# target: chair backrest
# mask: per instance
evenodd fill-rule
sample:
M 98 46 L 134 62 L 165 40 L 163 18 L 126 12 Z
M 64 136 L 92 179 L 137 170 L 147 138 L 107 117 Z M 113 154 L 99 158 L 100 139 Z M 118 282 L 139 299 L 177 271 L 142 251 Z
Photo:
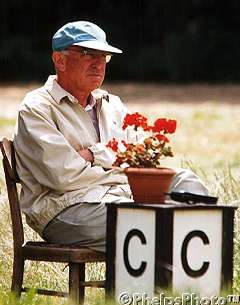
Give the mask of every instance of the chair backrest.
M 20 182 L 20 180 L 16 170 L 15 152 L 14 151 L 13 141 L 6 138 L 3 138 L 1 142 L 1 149 L 3 157 L 3 166 L 5 175 L 5 179 L 10 207 L 11 217 L 12 223 L 12 227 L 14 246 L 14 250 L 20 250 L 24 242 L 24 237 L 22 219 L 21 210 L 20 210 L 17 186 L 16 184 Z

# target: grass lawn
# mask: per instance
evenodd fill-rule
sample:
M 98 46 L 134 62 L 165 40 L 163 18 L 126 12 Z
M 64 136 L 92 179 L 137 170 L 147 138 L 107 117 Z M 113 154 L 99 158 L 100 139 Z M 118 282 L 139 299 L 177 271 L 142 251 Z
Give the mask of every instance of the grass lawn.
M 200 176 L 209 188 L 211 194 L 219 197 L 219 203 L 234 204 L 239 205 L 240 191 L 240 143 L 239 138 L 240 116 L 240 86 L 187 86 L 183 87 L 136 84 L 106 84 L 105 88 L 121 97 L 131 111 L 137 111 L 148 116 L 152 121 L 158 117 L 165 117 L 177 119 L 178 125 L 176 133 L 171 136 L 171 142 L 175 157 L 166 159 L 162 165 L 189 167 Z M 1 189 L 0 200 L 0 292 L 0 304 L 16 304 L 13 300 L 8 298 L 6 294 L 10 289 L 12 261 L 12 243 L 10 219 L 3 177 L 2 167 L 0 167 L 0 185 Z M 0 136 L 11 136 L 14 127 L 17 111 L 17 106 L 24 93 L 36 85 L 15 87 L 0 87 L 0 106 L 3 110 L 0 114 Z M 37 283 L 45 287 L 51 283 L 51 288 L 57 289 L 62 288 L 67 289 L 67 268 L 63 273 L 64 265 L 57 265 L 37 263 L 31 267 L 27 265 L 27 273 L 25 283 Z M 239 225 L 240 215 L 237 210 L 235 223 L 234 258 L 234 294 L 240 294 L 240 229 Z M 45 304 L 62 304 L 63 301 L 52 299 L 48 301 L 41 298 L 33 299 L 31 294 L 20 304 L 43 304 L 39 300 Z M 95 292 L 88 290 L 88 303 L 95 304 L 103 299 L 102 291 Z M 94 267 L 90 266 L 88 276 L 102 277 L 104 272 L 104 266 L 101 264 Z M 27 236 L 36 239 L 37 235 L 27 227 Z M 5 103 L 4 97 L 8 97 L 8 103 Z M 48 276 L 44 275 L 46 270 L 48 270 Z

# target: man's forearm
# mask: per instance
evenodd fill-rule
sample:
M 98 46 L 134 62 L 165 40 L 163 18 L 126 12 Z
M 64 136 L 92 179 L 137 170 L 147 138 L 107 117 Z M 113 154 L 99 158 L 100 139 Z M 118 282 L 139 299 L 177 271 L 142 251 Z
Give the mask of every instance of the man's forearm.
M 81 157 L 87 161 L 91 163 L 93 163 L 94 159 L 93 153 L 88 149 L 82 149 L 84 150 L 79 150 L 78 152 Z

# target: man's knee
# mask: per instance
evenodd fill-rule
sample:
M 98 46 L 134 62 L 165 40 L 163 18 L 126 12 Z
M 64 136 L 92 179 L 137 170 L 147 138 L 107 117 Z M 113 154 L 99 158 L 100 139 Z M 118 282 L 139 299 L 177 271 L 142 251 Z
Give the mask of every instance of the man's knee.
M 175 168 L 176 173 L 173 179 L 170 187 L 170 191 L 178 192 L 181 191 L 189 192 L 199 194 L 206 195 L 210 194 L 209 193 L 207 188 L 198 176 L 190 170 L 188 169 L 179 168 Z

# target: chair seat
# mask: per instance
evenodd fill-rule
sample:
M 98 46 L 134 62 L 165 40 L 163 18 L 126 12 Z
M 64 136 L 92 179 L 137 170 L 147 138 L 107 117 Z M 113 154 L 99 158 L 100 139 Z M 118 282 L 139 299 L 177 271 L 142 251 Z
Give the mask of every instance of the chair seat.
M 71 245 L 52 244 L 45 242 L 36 242 L 30 241 L 26 243 L 22 246 L 23 254 L 25 259 L 40 261 L 65 262 L 68 263 L 94 262 L 98 262 L 105 261 L 105 254 L 100 252 L 94 251 L 87 248 Z

